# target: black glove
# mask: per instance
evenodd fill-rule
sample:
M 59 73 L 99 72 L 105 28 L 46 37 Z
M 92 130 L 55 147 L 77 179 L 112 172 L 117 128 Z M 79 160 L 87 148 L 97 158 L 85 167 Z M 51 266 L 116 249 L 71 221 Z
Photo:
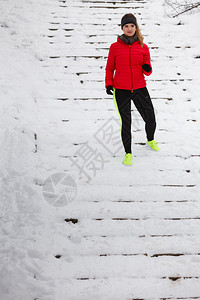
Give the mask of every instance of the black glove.
M 142 67 L 144 71 L 149 72 L 151 71 L 151 66 L 148 64 L 143 64 Z
M 110 95 L 113 95 L 113 86 L 110 85 L 106 87 L 106 93 Z

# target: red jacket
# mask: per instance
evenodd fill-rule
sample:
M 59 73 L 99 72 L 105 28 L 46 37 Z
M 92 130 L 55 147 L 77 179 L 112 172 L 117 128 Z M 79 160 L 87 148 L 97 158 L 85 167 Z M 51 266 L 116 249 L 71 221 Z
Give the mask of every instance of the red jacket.
M 149 49 L 147 45 L 143 43 L 143 49 L 140 44 L 139 41 L 135 41 L 134 43 L 130 45 L 125 43 L 118 37 L 115 43 L 111 44 L 108 57 L 106 66 L 105 87 L 109 85 L 113 86 L 114 88 L 121 89 L 133 90 L 144 87 L 146 86 L 146 82 L 144 76 L 144 74 L 148 76 L 152 73 L 152 66 L 151 66 Z M 142 67 L 143 64 L 149 64 L 151 67 L 151 71 L 149 72 L 144 71 Z

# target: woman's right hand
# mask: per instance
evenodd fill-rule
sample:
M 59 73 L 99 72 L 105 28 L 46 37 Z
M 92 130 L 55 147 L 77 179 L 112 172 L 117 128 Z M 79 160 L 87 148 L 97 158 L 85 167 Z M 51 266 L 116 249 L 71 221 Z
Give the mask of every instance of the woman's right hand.
M 113 95 L 113 86 L 110 85 L 106 87 L 106 93 L 110 95 Z

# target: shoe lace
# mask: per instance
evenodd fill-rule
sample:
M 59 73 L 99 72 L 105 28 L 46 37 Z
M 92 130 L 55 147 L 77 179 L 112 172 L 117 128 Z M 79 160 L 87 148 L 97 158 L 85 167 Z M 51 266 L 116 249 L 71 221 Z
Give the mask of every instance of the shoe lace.
M 156 145 L 156 141 L 154 140 L 153 140 L 149 142 L 151 145 Z
M 152 145 L 156 148 L 159 148 L 156 142 L 157 141 L 153 141 Z

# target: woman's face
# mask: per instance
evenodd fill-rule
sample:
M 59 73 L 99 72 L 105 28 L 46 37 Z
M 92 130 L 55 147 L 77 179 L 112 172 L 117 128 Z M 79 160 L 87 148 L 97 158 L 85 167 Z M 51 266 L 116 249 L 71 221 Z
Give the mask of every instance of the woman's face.
M 133 36 L 135 34 L 136 30 L 136 26 L 132 23 L 127 23 L 129 24 L 125 24 L 122 29 L 125 35 L 129 37 Z

